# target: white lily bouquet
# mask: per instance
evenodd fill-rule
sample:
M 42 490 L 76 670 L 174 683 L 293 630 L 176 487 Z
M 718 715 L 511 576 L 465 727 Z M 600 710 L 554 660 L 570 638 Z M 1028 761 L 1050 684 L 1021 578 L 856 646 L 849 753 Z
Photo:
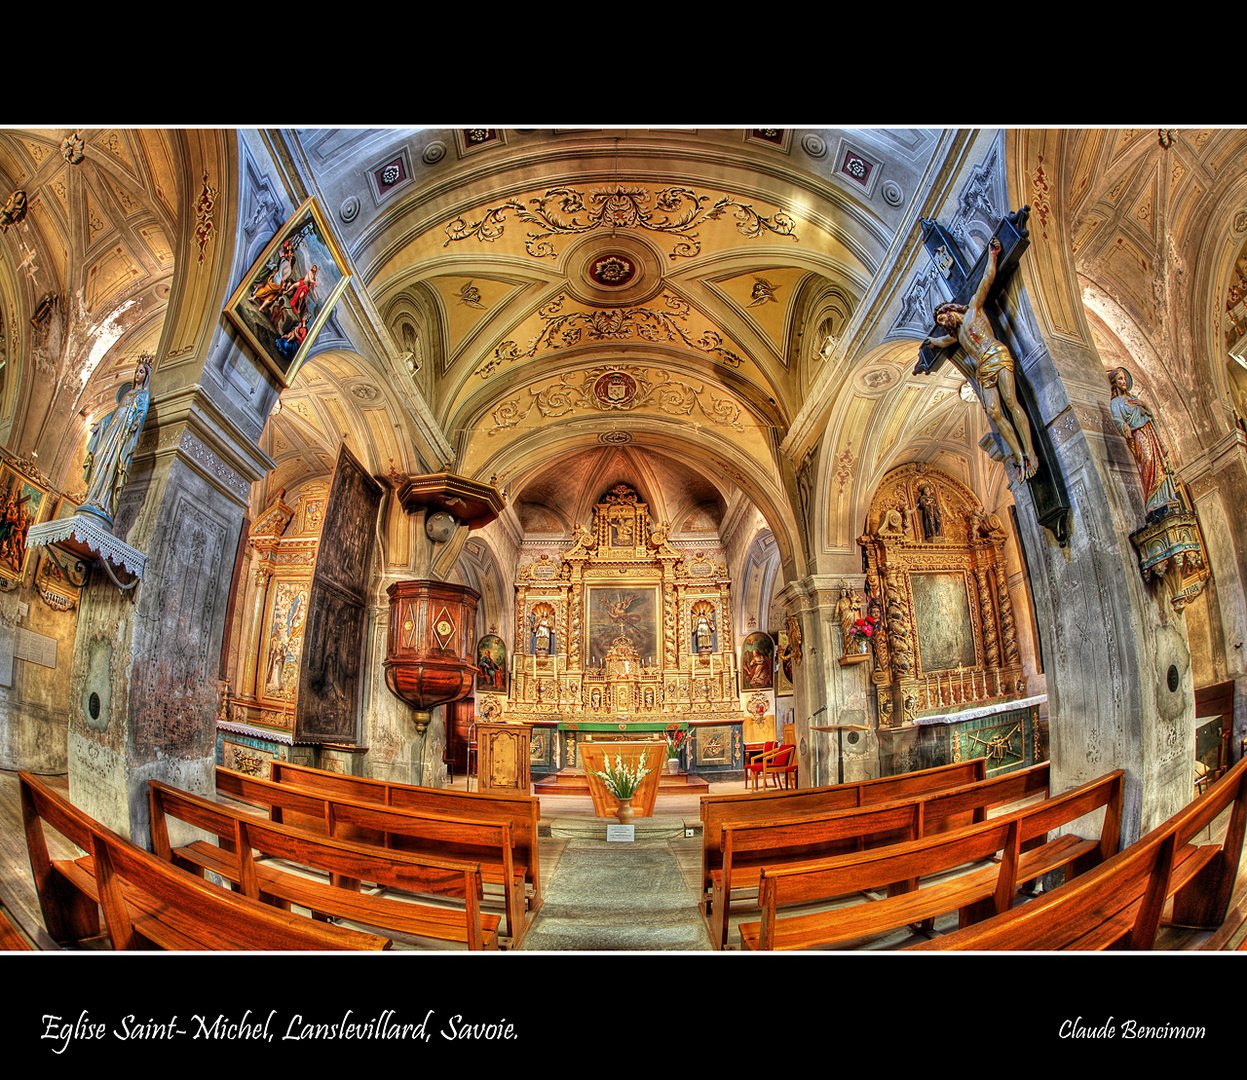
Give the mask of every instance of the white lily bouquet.
M 593 775 L 602 779 L 609 792 L 615 797 L 621 799 L 631 798 L 639 788 L 641 780 L 652 771 L 647 765 L 648 749 L 637 760 L 625 766 L 621 754 L 617 753 L 614 767 L 610 764 L 609 757 L 605 761 L 605 769 L 601 772 L 587 770 Z

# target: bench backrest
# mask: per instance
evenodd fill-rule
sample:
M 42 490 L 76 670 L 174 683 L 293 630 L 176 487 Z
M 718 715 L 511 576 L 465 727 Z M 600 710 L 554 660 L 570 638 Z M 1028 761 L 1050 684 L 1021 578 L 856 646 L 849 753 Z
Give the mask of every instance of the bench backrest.
M 540 878 L 538 840 L 540 816 L 540 801 L 534 796 L 495 792 L 462 792 L 416 786 L 346 775 L 275 760 L 271 762 L 271 779 L 277 783 L 290 785 L 311 791 L 338 795 L 354 801 L 375 802 L 401 809 L 424 811 L 474 818 L 489 818 L 511 822 L 515 864 L 526 867 L 526 878 L 540 895 Z
M 272 821 L 303 828 L 331 837 L 396 850 L 435 852 L 458 859 L 482 860 L 503 866 L 508 873 L 513 865 L 512 821 L 437 814 L 430 811 L 408 810 L 277 783 L 220 767 L 216 771 L 217 793 L 268 809 Z
M 868 889 L 888 887 L 993 857 L 1001 851 L 1001 873 L 997 896 L 998 910 L 1002 910 L 1016 888 L 1016 865 L 1021 852 L 1030 842 L 1043 837 L 1052 830 L 1071 823 L 1099 809 L 1105 810 L 1099 852 L 1105 859 L 1115 852 L 1120 826 L 1122 771 L 1118 770 L 1071 791 L 984 822 L 929 835 L 910 841 L 854 852 L 811 863 L 762 869 L 762 901 L 770 913 L 778 905 L 834 897 Z
M 1202 832 L 1228 809 L 1230 814 L 1218 855 L 1207 863 L 1197 878 L 1175 896 L 1173 918 L 1186 925 L 1203 926 L 1219 925 L 1226 920 L 1243 852 L 1244 834 L 1247 829 L 1247 756 L 1244 756 L 1213 785 L 1170 820 L 1176 829 L 1178 846 L 1196 842 Z
M 433 892 L 461 897 L 471 903 L 483 896 L 479 863 L 380 848 L 326 836 L 287 824 L 277 823 L 150 779 L 153 845 L 158 856 L 172 861 L 174 854 L 169 839 L 167 819 L 174 818 L 219 837 L 222 847 L 239 855 L 243 892 L 257 896 L 253 849 L 267 856 L 280 858 L 355 881 L 364 880 L 417 892 Z
M 721 838 L 723 825 L 740 821 L 764 821 L 823 813 L 877 803 L 897 801 L 944 789 L 984 780 L 986 776 L 985 757 L 924 770 L 869 780 L 796 791 L 710 795 L 701 797 L 700 809 L 703 826 L 703 894 L 712 890 L 713 873 L 722 868 Z
M 1174 860 L 1176 829 L 1168 823 L 1101 863 L 1052 890 L 980 922 L 909 947 L 914 951 L 1045 951 L 1062 949 L 1077 942 L 1126 910 L 1142 896 L 1148 899 L 1119 929 L 1124 947 L 1136 950 L 1151 948 L 1158 928 L 1165 888 Z
M 44 888 L 55 875 L 40 823 L 46 822 L 91 857 L 105 922 L 115 949 L 147 948 L 150 943 L 136 934 L 127 893 L 142 892 L 163 910 L 162 917 L 189 946 L 209 949 L 310 950 L 377 950 L 391 947 L 388 939 L 291 914 L 215 886 L 144 851 L 79 810 L 68 799 L 28 773 L 19 773 L 23 812 L 28 840 L 39 834 L 31 850 L 32 863 L 41 862 L 36 883 L 50 934 L 59 917 L 47 911 L 58 899 L 56 887 L 45 893 Z
M 734 821 L 722 823 L 720 844 L 725 874 L 730 859 L 742 856 L 754 866 L 760 859 L 801 860 L 902 841 L 985 820 L 989 810 L 1049 794 L 1049 764 L 1045 763 L 941 791 L 932 792 L 897 801 L 765 821 Z

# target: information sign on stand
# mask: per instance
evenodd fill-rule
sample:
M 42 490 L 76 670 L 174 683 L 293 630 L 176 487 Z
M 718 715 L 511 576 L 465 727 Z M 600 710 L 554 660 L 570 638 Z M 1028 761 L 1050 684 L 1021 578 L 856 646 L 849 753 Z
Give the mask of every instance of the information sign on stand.
M 635 840 L 635 824 L 608 824 L 606 838 L 608 842 L 631 842 Z

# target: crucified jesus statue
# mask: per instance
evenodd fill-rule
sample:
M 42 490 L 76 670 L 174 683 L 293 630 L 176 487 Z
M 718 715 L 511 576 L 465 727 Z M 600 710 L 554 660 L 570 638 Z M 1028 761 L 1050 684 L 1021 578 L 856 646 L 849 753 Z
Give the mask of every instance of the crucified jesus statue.
M 1006 345 L 995 337 L 984 305 L 996 273 L 1000 241 L 992 237 L 986 269 L 968 305 L 962 305 L 951 301 L 940 304 L 934 311 L 935 322 L 949 332 L 944 336 L 927 338 L 925 342 L 941 349 L 959 343 L 969 358 L 967 374 L 976 385 L 982 405 L 1006 444 L 1023 477 L 1027 480 L 1036 473 L 1037 463 L 1028 419 L 1016 395 L 1013 358 Z

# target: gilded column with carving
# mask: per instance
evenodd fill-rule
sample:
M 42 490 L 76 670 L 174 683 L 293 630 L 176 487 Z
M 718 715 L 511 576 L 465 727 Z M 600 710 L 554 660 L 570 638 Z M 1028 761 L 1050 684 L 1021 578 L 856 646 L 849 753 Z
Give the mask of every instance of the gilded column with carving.
M 979 603 L 982 625 L 982 635 L 986 659 L 988 668 L 999 668 L 1000 651 L 991 590 L 989 586 L 987 568 L 980 565 L 974 568 L 975 577 L 978 585 Z
M 1001 628 L 1001 635 L 1006 666 L 1015 666 L 1021 663 L 1018 644 L 1016 638 L 1016 629 L 1007 579 L 1003 567 L 998 564 L 995 569 Z

